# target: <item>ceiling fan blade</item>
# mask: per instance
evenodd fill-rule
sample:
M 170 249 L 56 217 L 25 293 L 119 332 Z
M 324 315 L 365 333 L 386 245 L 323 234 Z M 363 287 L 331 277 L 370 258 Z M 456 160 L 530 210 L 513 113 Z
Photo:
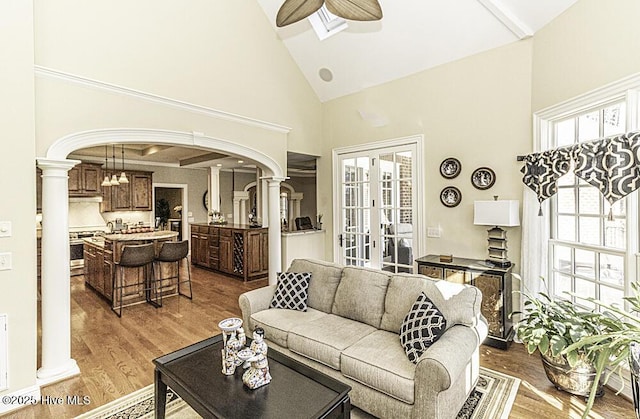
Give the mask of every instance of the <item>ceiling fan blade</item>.
M 317 11 L 323 4 L 325 0 L 286 0 L 282 5 L 279 10 L 276 17 L 276 23 L 277 27 L 282 27 L 299 21 L 309 16 Z
M 349 20 L 366 21 L 380 20 L 383 16 L 381 7 L 377 0 L 326 0 L 326 5 L 328 10 L 335 15 Z

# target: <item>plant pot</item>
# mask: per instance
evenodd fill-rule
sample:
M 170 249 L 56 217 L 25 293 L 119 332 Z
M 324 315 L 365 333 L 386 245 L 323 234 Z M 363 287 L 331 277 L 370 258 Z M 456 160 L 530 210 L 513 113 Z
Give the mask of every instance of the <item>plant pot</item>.
M 581 396 L 588 397 L 590 393 L 596 374 L 595 368 L 585 360 L 579 361 L 577 365 L 572 368 L 564 356 L 553 357 L 542 353 L 541 357 L 545 372 L 549 380 L 559 389 L 569 393 Z M 601 397 L 604 393 L 603 386 L 601 377 L 596 397 Z
M 633 342 L 630 345 L 630 357 L 629 362 L 631 377 L 631 385 L 633 394 L 634 408 L 635 414 L 637 419 L 640 419 L 640 344 Z

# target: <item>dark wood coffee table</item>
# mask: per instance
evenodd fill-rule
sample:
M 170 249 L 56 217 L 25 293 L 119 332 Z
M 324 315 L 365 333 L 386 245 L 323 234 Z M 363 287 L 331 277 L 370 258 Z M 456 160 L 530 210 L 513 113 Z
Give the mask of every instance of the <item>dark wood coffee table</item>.
M 349 394 L 351 387 L 334 379 L 272 349 L 268 351 L 269 364 L 272 381 L 267 385 L 252 391 L 243 385 L 241 377 L 244 370 L 240 366 L 236 371 L 235 375 L 229 376 L 222 374 L 221 350 L 222 346 L 222 335 L 218 335 L 155 359 L 155 404 L 156 418 L 161 419 L 165 417 L 167 385 L 198 413 L 205 418 L 349 418 L 351 408 Z

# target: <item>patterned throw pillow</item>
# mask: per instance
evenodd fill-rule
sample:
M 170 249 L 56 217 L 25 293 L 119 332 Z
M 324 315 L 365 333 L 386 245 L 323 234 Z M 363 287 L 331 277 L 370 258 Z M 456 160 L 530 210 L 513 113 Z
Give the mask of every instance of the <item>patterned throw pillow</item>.
M 422 354 L 434 343 L 442 336 L 446 329 L 446 321 L 443 315 L 423 291 L 419 296 L 409 312 L 405 317 L 400 330 L 400 338 L 401 344 L 411 362 L 416 363 Z
M 270 305 L 271 308 L 290 309 L 300 311 L 307 311 L 307 303 L 309 282 L 311 278 L 311 273 L 278 272 L 278 280 L 276 289 Z

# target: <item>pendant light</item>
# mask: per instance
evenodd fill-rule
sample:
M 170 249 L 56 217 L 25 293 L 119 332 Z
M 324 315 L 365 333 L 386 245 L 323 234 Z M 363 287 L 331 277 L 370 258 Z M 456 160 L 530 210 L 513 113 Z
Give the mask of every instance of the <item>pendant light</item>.
M 121 183 L 119 183 L 117 175 L 115 173 L 116 169 L 115 158 L 115 145 L 112 145 L 112 152 L 113 166 L 114 172 L 110 181 L 111 186 L 117 186 Z
M 111 183 L 108 174 L 108 159 L 107 155 L 108 151 L 108 147 L 109 146 L 105 145 L 105 176 L 103 181 L 101 184 L 102 187 L 110 187 Z
M 130 182 L 129 181 L 124 170 L 124 145 L 121 145 L 122 166 L 122 171 L 119 179 L 119 183 L 122 184 L 127 184 Z

